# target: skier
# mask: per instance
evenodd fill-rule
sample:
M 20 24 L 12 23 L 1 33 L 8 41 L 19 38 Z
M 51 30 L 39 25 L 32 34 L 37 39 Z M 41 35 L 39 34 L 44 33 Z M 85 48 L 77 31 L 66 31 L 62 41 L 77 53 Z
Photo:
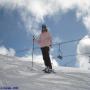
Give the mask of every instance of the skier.
M 42 71 L 45 71 L 47 73 L 51 73 L 52 71 L 52 66 L 49 54 L 50 47 L 52 44 L 52 39 L 50 33 L 49 33 L 47 28 L 45 24 L 42 25 L 42 30 L 38 40 L 38 43 L 40 46 L 43 58 L 45 66 L 45 69 Z

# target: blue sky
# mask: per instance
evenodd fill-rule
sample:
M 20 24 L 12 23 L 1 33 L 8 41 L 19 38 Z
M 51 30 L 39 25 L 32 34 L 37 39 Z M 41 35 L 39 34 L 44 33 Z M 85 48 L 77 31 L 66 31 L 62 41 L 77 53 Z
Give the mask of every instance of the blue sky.
M 9 48 L 14 48 L 16 52 L 17 57 L 18 56 L 22 56 L 26 54 L 26 51 L 23 52 L 23 49 L 31 48 L 30 49 L 31 51 L 32 47 L 32 34 L 30 34 L 28 35 L 25 29 L 26 29 L 22 21 L 20 16 L 16 10 L 12 12 L 8 13 L 10 12 L 5 12 L 4 8 L 3 10 L 2 8 L 0 11 L 0 41 L 4 41 L 2 42 L 4 43 L 0 44 L 6 46 L 7 48 L 11 47 Z M 61 18 L 59 18 L 59 15 L 58 18 L 59 20 L 56 21 L 52 18 L 47 17 L 45 18 L 45 22 L 50 30 L 50 32 L 52 35 L 53 40 L 56 40 L 56 41 L 52 41 L 54 42 L 58 42 L 57 41 L 56 39 L 60 39 L 60 42 L 68 41 L 71 40 L 81 38 L 85 36 L 87 32 L 86 33 L 85 28 L 83 24 L 84 23 L 78 22 L 77 21 L 77 20 L 75 16 L 75 11 L 71 11 L 66 14 L 61 16 Z M 65 44 L 61 46 L 62 48 L 63 55 L 68 55 L 77 53 L 76 52 L 76 44 L 74 43 L 68 43 L 70 44 Z M 53 48 L 56 48 L 56 54 L 55 54 L 57 57 L 58 50 L 58 46 L 53 46 Z M 18 52 L 20 49 L 22 52 Z
M 15 49 L 16 51 L 21 50 L 25 48 L 29 48 L 31 43 L 31 39 L 27 34 L 26 30 L 24 29 L 26 29 L 20 17 L 20 16 L 17 11 L 10 12 L 10 14 L 8 11 L 8 13 L 4 11 L 6 10 L 2 9 L 0 11 L 0 40 L 1 40 L 4 42 L 0 45 L 4 45 L 3 44 L 8 48 L 10 47 Z M 17 55 L 19 55 L 18 53 Z
M 77 11 L 77 8 L 69 10 L 68 11 L 66 7 L 67 12 L 62 12 L 64 11 L 58 12 L 54 12 L 50 13 L 50 15 L 45 12 L 42 11 L 46 11 L 40 8 L 37 10 L 41 9 L 41 11 L 39 12 L 35 11 L 31 9 L 30 8 L 31 12 L 28 15 L 26 14 L 27 17 L 30 17 L 25 19 L 27 20 L 25 22 L 24 20 L 24 16 L 22 19 L 22 15 L 24 15 L 19 13 L 21 13 L 19 8 L 14 7 L 15 9 L 10 10 L 10 8 L 8 9 L 4 8 L 4 4 L 1 9 L 0 7 L 0 46 L 5 46 L 7 48 L 13 48 L 16 52 L 16 56 L 24 56 L 26 55 L 28 51 L 24 51 L 24 53 L 23 50 L 28 48 L 29 50 L 30 48 L 29 54 L 31 54 L 32 50 L 32 36 L 31 32 L 33 32 L 30 27 L 30 30 L 26 30 L 28 29 L 27 26 L 32 25 L 32 19 L 36 24 L 33 25 L 33 27 L 36 31 L 36 32 L 40 31 L 41 27 L 40 28 L 41 24 L 45 23 L 48 27 L 49 30 L 51 34 L 53 39 L 53 43 L 56 42 L 62 42 L 71 40 L 76 39 L 82 38 L 88 34 L 87 30 L 82 20 L 81 19 L 77 19 L 76 15 Z M 77 50 L 77 46 L 79 42 L 72 42 L 74 43 L 63 44 L 61 47 L 61 48 L 63 55 L 67 55 L 76 54 Z M 66 65 L 64 64 L 70 62 L 73 62 L 68 66 L 75 66 L 76 61 L 76 57 L 66 57 L 68 58 L 63 58 L 63 60 L 61 61 L 58 60 L 58 62 L 62 65 Z M 52 54 L 55 58 L 58 54 L 58 45 L 54 46 L 51 48 L 55 50 L 52 53 Z M 33 20 L 33 16 L 34 18 L 36 13 L 36 15 L 37 21 Z M 35 2 L 41 2 L 41 0 L 35 0 Z M 35 50 L 37 54 L 38 51 L 39 50 Z M 39 13 L 42 12 L 40 15 L 42 16 L 39 16 Z M 37 46 L 36 42 L 35 45 Z M 21 51 L 23 51 L 22 52 L 18 52 Z M 72 8 L 71 5 L 70 7 Z M 66 63 L 62 63 L 64 62 L 65 62 Z M 57 2 L 58 4 L 58 1 Z M 73 3 L 72 4 L 73 6 Z M 81 17 L 82 19 L 82 16 Z M 36 28 L 37 27 L 39 28 Z

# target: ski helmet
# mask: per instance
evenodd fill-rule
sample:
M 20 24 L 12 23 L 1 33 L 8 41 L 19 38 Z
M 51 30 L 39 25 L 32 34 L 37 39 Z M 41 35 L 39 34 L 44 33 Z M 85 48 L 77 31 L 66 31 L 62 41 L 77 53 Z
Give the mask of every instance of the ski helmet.
M 44 24 L 42 24 L 42 29 L 46 29 L 46 25 Z

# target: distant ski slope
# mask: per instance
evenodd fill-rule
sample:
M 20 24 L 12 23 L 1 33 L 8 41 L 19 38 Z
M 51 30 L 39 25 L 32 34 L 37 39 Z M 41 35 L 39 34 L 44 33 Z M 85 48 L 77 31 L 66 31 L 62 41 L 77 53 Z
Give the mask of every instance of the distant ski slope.
M 66 67 L 68 68 L 62 67 L 55 68 L 55 69 L 57 73 L 53 74 L 46 74 L 41 71 L 42 69 L 41 65 L 35 64 L 34 66 L 34 70 L 32 70 L 31 63 L 32 62 L 27 61 L 23 61 L 16 57 L 12 57 L 8 56 L 0 55 L 0 88 L 2 89 L 2 90 L 6 90 L 7 89 L 3 89 L 1 88 L 5 88 L 7 87 L 16 88 L 14 87 L 18 88 L 14 90 L 90 90 L 90 71 L 82 70 L 76 68 L 72 68 Z

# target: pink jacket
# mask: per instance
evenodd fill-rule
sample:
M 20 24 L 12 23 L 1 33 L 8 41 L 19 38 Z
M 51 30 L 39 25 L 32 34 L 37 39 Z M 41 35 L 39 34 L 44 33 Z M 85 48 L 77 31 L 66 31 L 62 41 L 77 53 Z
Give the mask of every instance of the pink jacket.
M 53 43 L 52 42 L 51 36 L 49 32 L 43 32 L 42 34 L 41 32 L 39 39 L 38 38 L 38 42 L 40 46 L 41 47 L 49 46 Z

